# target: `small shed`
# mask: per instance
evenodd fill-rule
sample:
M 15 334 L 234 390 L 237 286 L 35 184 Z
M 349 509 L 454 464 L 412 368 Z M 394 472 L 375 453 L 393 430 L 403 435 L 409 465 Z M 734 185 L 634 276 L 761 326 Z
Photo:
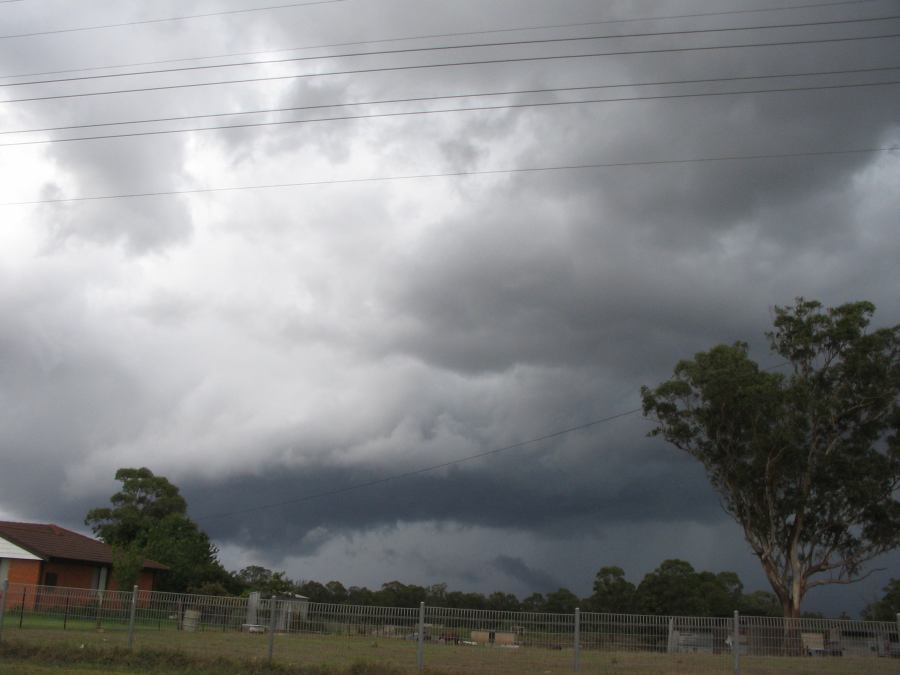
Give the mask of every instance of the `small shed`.
M 246 621 L 243 627 L 251 632 L 262 631 L 270 626 L 273 618 L 269 612 L 274 610 L 275 614 L 274 619 L 275 630 L 281 632 L 289 631 L 294 626 L 308 619 L 309 598 L 298 594 L 282 596 L 262 600 L 259 592 L 252 592 L 248 599 Z

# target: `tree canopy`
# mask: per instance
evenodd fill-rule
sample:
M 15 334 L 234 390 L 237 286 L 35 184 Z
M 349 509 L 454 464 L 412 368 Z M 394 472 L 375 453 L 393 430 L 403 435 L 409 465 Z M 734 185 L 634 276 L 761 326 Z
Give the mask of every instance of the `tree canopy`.
M 625 572 L 621 567 L 613 566 L 605 566 L 598 571 L 593 586 L 593 594 L 589 600 L 589 609 L 592 611 L 612 613 L 631 613 L 635 611 L 635 585 L 625 579 Z
M 179 489 L 162 476 L 155 476 L 149 468 L 120 468 L 114 478 L 122 483 L 122 488 L 110 498 L 111 507 L 102 507 L 89 510 L 84 523 L 89 525 L 100 539 L 111 545 L 128 545 L 145 538 L 155 525 L 170 516 L 186 518 L 187 503 L 180 494 Z
M 896 579 L 892 578 L 883 590 L 884 594 L 881 599 L 867 606 L 863 613 L 863 618 L 867 620 L 880 621 L 893 621 L 900 613 L 900 579 Z
M 282 571 L 274 572 L 257 564 L 244 568 L 234 575 L 244 594 L 257 590 L 265 596 L 298 594 L 308 597 L 312 602 L 374 606 L 417 607 L 421 601 L 431 606 L 467 609 L 571 614 L 577 606 L 583 611 L 611 613 L 647 613 L 669 615 L 731 616 L 735 609 L 750 615 L 779 616 L 781 608 L 774 594 L 764 591 L 743 594 L 743 585 L 736 573 L 699 571 L 683 560 L 666 560 L 645 576 L 637 587 L 626 579 L 623 568 L 611 566 L 601 568 L 597 574 L 592 595 L 583 599 L 564 587 L 546 594 L 536 592 L 521 600 L 511 593 L 498 591 L 487 594 L 476 592 L 449 591 L 445 582 L 426 587 L 394 581 L 385 583 L 377 590 L 356 586 L 346 587 L 338 581 L 321 582 L 312 580 L 293 581 Z
M 865 576 L 865 563 L 900 544 L 900 503 L 895 496 L 900 482 L 900 404 L 900 326 L 867 331 L 875 307 L 869 302 L 856 302 L 825 310 L 820 303 L 799 298 L 793 306 L 775 308 L 774 330 L 766 334 L 773 352 L 785 360 L 790 370 L 787 375 L 761 368 L 748 355 L 748 344 L 719 345 L 677 364 L 672 378 L 655 388 L 642 387 L 643 411 L 659 423 L 652 432 L 701 461 L 725 508 L 741 526 L 787 616 L 799 616 L 806 591 L 821 584 L 849 583 Z
M 122 483 L 121 489 L 110 497 L 111 506 L 91 509 L 84 520 L 99 538 L 113 547 L 114 559 L 113 573 L 120 587 L 126 588 L 136 581 L 143 559 L 151 559 L 166 565 L 170 568 L 158 577 L 156 586 L 158 590 L 181 591 L 196 590 L 216 584 L 227 590 L 235 590 L 239 587 L 232 576 L 220 564 L 217 557 L 218 552 L 207 536 L 187 515 L 187 503 L 177 487 L 161 476 L 156 476 L 149 468 L 123 468 L 116 471 L 115 478 Z

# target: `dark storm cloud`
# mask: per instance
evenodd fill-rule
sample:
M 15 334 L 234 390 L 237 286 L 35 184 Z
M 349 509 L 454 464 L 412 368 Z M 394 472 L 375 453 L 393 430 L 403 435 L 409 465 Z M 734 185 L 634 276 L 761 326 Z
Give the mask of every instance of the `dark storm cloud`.
M 508 576 L 520 582 L 527 587 L 533 589 L 537 592 L 546 592 L 559 588 L 560 584 L 553 576 L 545 571 L 534 569 L 525 564 L 520 558 L 502 555 L 495 558 L 492 563 L 496 568 Z
M 353 486 L 385 478 L 383 471 L 305 467 L 292 471 L 271 472 L 221 481 L 212 486 L 191 482 L 184 485 L 194 516 L 215 538 L 249 547 L 275 547 L 286 555 L 309 554 L 324 542 L 306 539 L 306 535 L 320 526 L 333 533 L 361 531 L 406 522 L 447 520 L 474 526 L 531 531 L 546 538 L 566 537 L 574 521 L 594 532 L 602 532 L 605 523 L 640 523 L 646 521 L 673 521 L 716 522 L 723 517 L 699 467 L 672 452 L 631 447 L 623 453 L 601 434 L 593 443 L 588 437 L 579 442 L 599 461 L 588 466 L 574 457 L 547 458 L 546 451 L 512 451 L 482 465 L 460 466 L 435 474 L 422 474 L 358 489 Z M 255 508 L 282 502 L 286 504 L 269 508 Z M 308 499 L 324 492 L 332 495 Z
M 664 380 L 678 359 L 722 341 L 749 340 L 760 363 L 771 365 L 763 337 L 772 308 L 802 294 L 833 304 L 865 297 L 879 304 L 878 324 L 898 321 L 896 152 L 610 168 L 55 205 L 11 213 L 0 235 L 0 510 L 77 527 L 86 510 L 109 499 L 117 466 L 146 464 L 183 487 L 193 516 L 234 513 L 200 521 L 221 545 L 266 559 L 317 562 L 380 560 L 412 578 L 444 575 L 453 566 L 467 584 L 508 582 L 518 590 L 542 590 L 580 575 L 588 584 L 599 559 L 645 572 L 674 550 L 749 570 L 756 564 L 718 506 L 698 464 L 644 435 L 649 425 L 637 416 L 485 460 L 318 499 L 295 500 L 488 450 L 637 407 L 639 386 Z M 342 178 L 882 147 L 900 140 L 900 88 L 882 87 L 578 105 L 335 122 L 0 150 L 6 201 Z M 30 103 L 0 108 L 5 129 L 435 95 L 896 66 L 896 39 L 396 71 Z M 0 72 L 10 74 L 445 33 L 711 11 L 681 2 L 462 2 L 421 4 L 389 0 L 344 3 L 0 43 Z M 324 61 L 70 84 L 65 91 L 133 86 L 512 56 L 864 34 L 893 24 L 618 40 L 597 43 L 342 59 L 339 52 L 515 39 L 726 26 L 890 14 L 896 2 L 791 11 L 372 43 L 272 55 L 333 55 Z M 64 2 L 4 5 L 10 32 L 185 14 L 177 2 L 70 11 Z M 599 90 L 610 97 L 886 80 L 891 73 Z M 457 105 L 447 101 L 256 116 L 271 121 Z M 454 541 L 452 565 L 433 549 L 416 556 L 405 550 L 439 544 Z M 489 102 L 519 103 L 550 98 L 512 94 Z M 48 85 L 29 89 L 37 94 L 64 91 Z M 282 500 L 285 507 L 243 512 Z M 715 11 L 749 8 L 728 2 Z

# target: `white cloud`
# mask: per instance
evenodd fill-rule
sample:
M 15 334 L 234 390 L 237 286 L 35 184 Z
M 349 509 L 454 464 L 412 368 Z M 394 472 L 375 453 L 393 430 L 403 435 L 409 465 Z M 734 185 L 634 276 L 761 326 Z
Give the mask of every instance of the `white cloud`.
M 638 386 L 663 379 L 677 359 L 716 342 L 747 339 L 759 347 L 770 307 L 802 294 L 830 304 L 863 297 L 876 301 L 882 323 L 897 322 L 897 152 L 866 155 L 348 183 L 0 208 L 0 509 L 41 520 L 110 494 L 115 468 L 137 464 L 213 492 L 225 482 L 320 469 L 379 475 L 489 450 L 636 406 Z M 896 140 L 896 89 L 868 89 L 864 101 L 843 91 L 489 111 L 304 124 L 0 148 L 0 202 L 567 164 L 888 145 Z M 1 105 L 3 130 L 421 96 L 872 65 L 894 55 L 881 44 L 859 42 L 852 52 L 820 47 L 556 61 L 343 75 Z M 681 7 L 612 7 L 599 14 L 595 2 L 449 2 L 424 11 L 403 0 L 384 0 L 0 41 L 2 73 L 13 74 L 438 33 L 683 12 Z M 398 511 L 396 528 L 353 531 L 321 518 L 317 554 L 283 562 L 304 577 L 347 575 L 346 583 L 387 581 L 392 549 L 406 556 L 405 580 L 465 579 L 488 558 L 472 552 L 496 540 L 534 567 L 556 573 L 548 532 L 504 531 L 461 521 L 449 504 L 442 517 L 416 523 Z M 748 560 L 740 542 L 709 525 L 686 522 L 671 535 L 631 502 L 629 457 L 640 456 L 655 486 L 664 487 L 669 459 L 653 462 L 638 423 L 611 430 L 612 472 L 599 463 L 590 438 L 562 440 L 523 452 L 510 483 L 529 485 L 551 466 L 564 466 L 576 485 L 595 480 L 604 499 L 621 492 L 623 513 L 598 518 L 607 530 L 659 542 L 653 553 L 632 557 L 642 571 L 665 551 L 692 551 L 703 563 Z M 294 63 L 5 88 L 9 98 L 270 75 L 536 54 L 539 49 L 525 46 Z M 8 5 L 9 32 L 134 20 L 186 12 L 177 2 L 71 10 L 62 0 Z M 280 57 L 573 34 L 558 29 L 282 52 Z M 178 122 L 186 126 L 414 110 L 425 103 L 346 107 Z M 583 28 L 600 34 L 628 27 L 671 29 L 671 21 Z M 222 540 L 226 559 L 243 562 L 268 551 L 247 552 Z M 535 99 L 525 95 L 465 100 L 466 105 Z M 565 544 L 586 558 L 607 544 Z M 115 131 L 167 128 L 175 122 L 110 127 Z M 473 464 L 472 476 L 493 476 L 496 464 Z M 579 578 L 593 562 L 558 567 Z M 484 585 L 505 583 L 496 570 L 482 573 Z M 370 549 L 377 560 L 367 573 L 359 562 Z M 814 17 L 840 13 L 832 8 L 803 13 Z

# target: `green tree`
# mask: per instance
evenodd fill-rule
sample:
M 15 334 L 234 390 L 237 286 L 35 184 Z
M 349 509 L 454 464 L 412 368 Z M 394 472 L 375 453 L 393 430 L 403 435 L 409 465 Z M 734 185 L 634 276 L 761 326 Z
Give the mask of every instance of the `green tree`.
M 113 561 L 112 574 L 118 588 L 124 591 L 133 588 L 138 582 L 145 558 L 143 550 L 137 545 L 112 545 L 112 557 Z
M 659 422 L 650 435 L 659 435 L 702 462 L 725 508 L 741 526 L 787 617 L 799 617 L 804 594 L 817 585 L 854 582 L 865 576 L 864 565 L 873 558 L 900 545 L 900 503 L 895 496 L 900 482 L 900 357 L 900 326 L 867 331 L 875 306 L 863 301 L 824 310 L 820 303 L 799 298 L 794 306 L 775 308 L 774 330 L 767 334 L 772 351 L 786 360 L 792 371 L 787 375 L 763 370 L 749 358 L 746 343 L 719 346 L 676 364 L 673 378 L 655 388 L 642 388 L 644 413 Z
M 490 610 L 501 611 L 519 611 L 520 607 L 519 601 L 514 594 L 501 592 L 497 591 L 490 594 L 486 599 L 486 608 Z
M 593 594 L 588 600 L 591 611 L 609 613 L 629 613 L 634 610 L 635 594 L 635 585 L 626 580 L 624 570 L 616 566 L 601 567 L 596 576 L 593 587 Z
M 702 600 L 703 608 L 702 615 L 720 617 L 731 616 L 735 610 L 740 607 L 743 595 L 743 586 L 737 574 L 729 571 L 716 574 L 708 571 L 697 572 L 697 591 Z
M 664 560 L 653 572 L 648 573 L 637 587 L 635 595 L 635 605 L 640 613 L 659 615 L 687 615 L 700 616 L 708 614 L 708 605 L 701 589 L 701 578 L 690 563 L 676 559 Z
M 445 606 L 454 608 L 465 609 L 486 609 L 486 598 L 482 593 L 472 592 L 467 593 L 459 591 L 447 592 L 445 598 Z
M 522 611 L 531 612 L 541 612 L 545 611 L 546 599 L 542 593 L 535 592 L 522 600 L 521 605 Z
M 579 606 L 580 602 L 578 596 L 566 588 L 562 587 L 556 591 L 547 594 L 544 604 L 543 611 L 553 613 L 574 613 L 575 608 Z
M 349 593 L 342 583 L 335 580 L 333 580 L 326 583 L 325 586 L 330 595 L 330 602 L 338 604 L 343 604 L 347 602 L 349 597 Z
M 760 590 L 742 596 L 739 608 L 740 613 L 744 615 L 776 617 L 782 615 L 783 609 L 777 597 L 773 593 Z
M 351 586 L 348 590 L 348 603 L 354 605 L 359 605 L 370 606 L 375 604 L 375 592 L 364 586 Z
M 209 539 L 187 515 L 187 504 L 177 488 L 164 477 L 155 475 L 147 468 L 121 468 L 116 473 L 115 478 L 122 483 L 122 488 L 110 498 L 111 506 L 91 509 L 84 520 L 99 538 L 112 546 L 115 553 L 113 575 L 124 580 L 136 579 L 135 560 L 152 559 L 169 566 L 169 570 L 158 577 L 156 589 L 182 592 L 197 589 L 208 583 L 218 583 L 231 590 L 235 585 L 235 579 L 223 569 L 217 558 L 218 551 Z
M 244 591 L 257 592 L 266 597 L 286 595 L 294 593 L 297 589 L 296 585 L 289 579 L 284 571 L 276 572 L 257 565 L 252 565 L 241 569 L 235 576 L 241 584 Z
M 115 480 L 122 482 L 122 488 L 110 498 L 112 506 L 92 509 L 87 514 L 85 522 L 101 540 L 110 545 L 129 546 L 136 542 L 141 542 L 155 525 L 166 517 L 174 515 L 186 517 L 187 504 L 177 488 L 164 477 L 155 476 L 149 468 L 120 468 L 115 475 Z
M 878 621 L 894 621 L 900 612 L 900 579 L 894 579 L 892 578 L 883 590 L 884 596 L 878 601 L 867 606 L 863 612 L 863 618 L 867 620 Z
M 271 581 L 273 571 L 258 565 L 250 565 L 239 570 L 235 575 L 238 580 L 250 591 L 259 591 Z
M 299 582 L 296 586 L 296 592 L 308 598 L 310 602 L 319 603 L 327 603 L 331 601 L 330 591 L 321 583 L 313 580 Z
M 427 592 L 425 588 L 414 584 L 407 585 L 397 581 L 391 581 L 383 584 L 381 590 L 377 592 L 378 603 L 384 606 L 397 607 L 418 607 L 420 602 L 426 601 Z
M 435 606 L 447 606 L 447 599 L 448 587 L 445 582 L 440 582 L 427 587 L 426 592 L 426 603 Z

